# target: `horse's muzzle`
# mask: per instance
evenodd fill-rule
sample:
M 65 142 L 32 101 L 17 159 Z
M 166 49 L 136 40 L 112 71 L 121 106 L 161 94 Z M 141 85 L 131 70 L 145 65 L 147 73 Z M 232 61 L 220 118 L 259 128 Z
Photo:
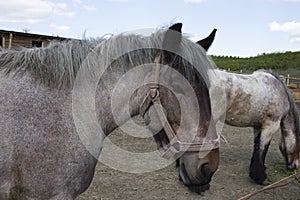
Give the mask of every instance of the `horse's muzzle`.
M 212 175 L 211 171 L 208 166 L 208 164 L 204 164 L 201 169 L 201 177 L 205 177 L 200 181 L 204 184 L 197 184 L 193 183 L 188 174 L 184 165 L 183 163 L 180 167 L 179 179 L 181 183 L 188 187 L 190 191 L 200 194 L 204 192 L 210 188 L 210 183 Z
M 190 186 L 188 187 L 190 191 L 194 192 L 198 194 L 201 194 L 207 190 L 209 190 L 210 186 L 210 184 L 204 184 L 206 185 L 196 186 Z

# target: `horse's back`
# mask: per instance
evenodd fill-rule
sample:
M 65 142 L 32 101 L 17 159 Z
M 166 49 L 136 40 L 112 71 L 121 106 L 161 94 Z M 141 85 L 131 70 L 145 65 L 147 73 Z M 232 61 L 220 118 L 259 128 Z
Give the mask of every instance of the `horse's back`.
M 81 143 L 75 129 L 71 114 L 71 101 L 69 93 L 58 89 L 51 89 L 35 82 L 26 74 L 15 78 L 4 75 L 0 75 L 0 127 L 1 131 L 0 136 L 0 150 L 1 154 L 0 161 L 0 199 L 50 199 L 58 196 L 66 198 L 73 198 L 87 188 L 92 178 L 96 160 L 87 151 Z
M 241 127 L 255 126 L 259 126 L 269 117 L 272 121 L 281 120 L 279 119 L 289 111 L 289 102 L 285 88 L 281 81 L 271 74 L 267 72 L 259 70 L 249 75 L 230 73 L 221 71 L 217 71 L 217 74 L 220 78 L 220 83 L 225 86 L 227 104 L 225 121 L 228 124 Z

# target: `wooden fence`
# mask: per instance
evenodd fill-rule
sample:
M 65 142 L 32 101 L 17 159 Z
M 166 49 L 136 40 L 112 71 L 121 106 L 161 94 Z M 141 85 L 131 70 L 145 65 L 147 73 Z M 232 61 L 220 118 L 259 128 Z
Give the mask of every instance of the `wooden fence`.
M 289 74 L 286 76 L 281 75 L 280 77 L 285 83 L 289 88 L 291 91 L 297 104 L 300 104 L 300 78 L 296 77 L 291 77 Z
M 300 89 L 299 85 L 300 87 L 300 78 L 296 77 L 291 77 L 289 74 L 286 76 L 281 75 L 280 77 L 283 78 L 283 79 L 286 84 L 286 85 L 290 85 L 290 83 L 292 83 L 296 84 Z

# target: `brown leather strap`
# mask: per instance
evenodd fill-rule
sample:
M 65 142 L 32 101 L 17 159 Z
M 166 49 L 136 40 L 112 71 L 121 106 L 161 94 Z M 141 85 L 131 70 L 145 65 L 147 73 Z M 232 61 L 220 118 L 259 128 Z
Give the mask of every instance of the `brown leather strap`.
M 153 105 L 156 112 L 159 118 L 160 122 L 161 122 L 165 132 L 171 144 L 174 137 L 176 140 L 176 134 L 170 124 L 167 118 L 166 113 L 165 113 L 160 100 L 160 96 L 156 97 L 158 98 L 153 99 Z
M 209 151 L 213 149 L 219 148 L 219 138 L 208 143 L 184 143 L 179 141 L 177 137 L 175 132 L 169 122 L 160 100 L 159 85 L 159 79 L 160 67 L 161 55 L 156 55 L 154 63 L 156 64 L 155 73 L 155 79 L 153 85 L 151 86 L 148 94 L 141 105 L 140 109 L 140 113 L 143 117 L 150 107 L 153 106 L 157 114 L 165 132 L 170 142 L 170 144 L 165 148 L 160 149 L 163 157 L 168 158 L 173 157 L 177 153 L 186 151 L 193 152 L 198 152 Z
M 150 90 L 140 107 L 140 114 L 143 118 L 145 114 L 148 110 L 152 104 L 153 103 L 153 99 L 158 95 L 159 95 L 159 92 L 157 88 L 156 91 L 151 90 L 151 87 Z
M 159 89 L 158 91 L 159 85 L 159 77 L 160 69 L 161 55 L 159 51 L 158 55 L 157 53 L 154 60 L 154 64 L 156 65 L 155 70 L 155 78 L 153 83 L 150 87 L 150 90 L 146 97 L 141 105 L 140 110 L 140 115 L 143 117 L 156 98 L 159 97 Z

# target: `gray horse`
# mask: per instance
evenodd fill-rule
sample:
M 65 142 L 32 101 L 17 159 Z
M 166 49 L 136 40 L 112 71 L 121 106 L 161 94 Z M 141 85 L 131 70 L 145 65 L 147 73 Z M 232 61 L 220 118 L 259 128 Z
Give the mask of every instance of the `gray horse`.
M 157 83 L 161 103 L 170 126 L 176 133 L 177 140 L 186 144 L 198 144 L 199 150 L 185 152 L 182 156 L 181 175 L 187 186 L 196 188 L 200 191 L 205 190 L 218 166 L 219 156 L 218 146 L 209 151 L 200 159 L 199 154 L 203 140 L 210 142 L 216 138 L 215 126 L 211 121 L 211 112 L 208 88 L 208 72 L 212 67 L 211 63 L 203 49 L 181 35 L 181 24 L 175 24 L 167 30 L 160 30 L 148 37 L 144 37 L 136 35 L 119 35 L 106 39 L 78 41 L 74 40 L 59 43 L 55 42 L 46 48 L 13 50 L 2 50 L 0 54 L 0 168 L 0 199 L 74 199 L 88 188 L 92 180 L 98 157 L 101 151 L 104 138 L 120 125 L 125 122 L 132 116 L 139 114 L 141 105 L 149 93 L 151 84 L 146 84 L 136 89 L 130 101 L 129 106 L 123 106 L 128 102 L 124 100 L 122 94 L 118 96 L 119 101 L 115 105 L 119 110 L 119 119 L 116 123 L 111 106 L 111 99 L 114 88 L 120 77 L 137 66 L 145 66 L 138 76 L 132 77 L 131 82 L 137 82 L 152 77 L 157 65 L 162 65 L 158 74 L 159 82 L 167 81 L 171 88 L 164 87 Z M 189 83 L 194 95 L 189 94 L 172 77 L 166 67 L 179 72 Z M 198 108 L 189 112 L 185 110 L 194 105 Z M 177 93 L 184 101 L 177 99 Z M 124 86 L 124 95 L 128 91 Z M 97 125 L 91 122 L 96 119 Z M 184 106 L 179 102 L 187 102 Z M 207 136 L 212 139 L 207 140 Z
M 265 159 L 273 135 L 277 130 L 281 129 L 282 137 L 279 147 L 285 159 L 287 169 L 293 170 L 299 168 L 300 134 L 300 125 L 298 109 L 293 97 L 289 90 L 276 74 L 272 73 L 271 71 L 261 70 L 256 71 L 249 75 L 232 73 L 219 70 L 214 70 L 218 78 L 211 89 L 213 90 L 221 86 L 225 88 L 226 98 L 226 110 L 218 110 L 217 114 L 214 116 L 216 120 L 225 114 L 225 123 L 233 126 L 242 127 L 254 127 L 254 148 L 250 168 L 250 177 L 257 183 L 262 184 L 265 180 L 267 176 L 266 174 Z
M 215 77 L 210 88 L 213 116 L 216 122 L 220 119 L 229 125 L 240 127 L 253 127 L 254 131 L 254 148 L 250 166 L 250 171 L 249 175 L 257 184 L 263 184 L 267 176 L 265 164 L 265 159 L 273 134 L 280 129 L 282 135 L 279 147 L 282 154 L 286 162 L 287 169 L 292 170 L 299 168 L 300 134 L 300 125 L 298 109 L 293 96 L 287 87 L 278 76 L 270 70 L 258 70 L 249 75 L 232 73 L 221 70 L 215 69 L 214 72 Z M 216 28 L 208 37 L 197 42 L 201 46 L 207 51 L 214 39 L 216 31 Z M 214 97 L 217 93 L 219 95 Z

